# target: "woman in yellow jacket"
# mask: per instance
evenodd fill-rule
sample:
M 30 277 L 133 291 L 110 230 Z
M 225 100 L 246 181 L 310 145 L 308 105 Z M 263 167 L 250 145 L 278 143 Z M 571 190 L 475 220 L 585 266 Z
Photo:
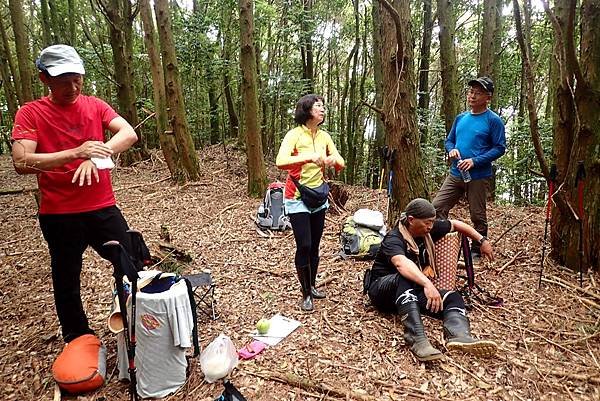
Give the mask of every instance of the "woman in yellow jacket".
M 301 308 L 306 311 L 313 310 L 313 298 L 322 299 L 326 295 L 316 289 L 315 284 L 319 261 L 319 246 L 323 231 L 328 202 L 317 208 L 309 208 L 300 198 L 300 194 L 293 179 L 297 180 L 300 184 L 312 188 L 316 188 L 324 182 L 323 172 L 326 167 L 333 167 L 338 171 L 345 167 L 345 163 L 335 146 L 329 134 L 318 127 L 324 122 L 325 109 L 323 96 L 312 94 L 301 97 L 297 104 L 294 118 L 298 126 L 287 133 L 283 140 L 275 162 L 279 168 L 288 171 L 288 175 L 285 186 L 284 201 L 286 211 L 290 218 L 296 244 L 295 264 L 302 291 L 302 299 Z

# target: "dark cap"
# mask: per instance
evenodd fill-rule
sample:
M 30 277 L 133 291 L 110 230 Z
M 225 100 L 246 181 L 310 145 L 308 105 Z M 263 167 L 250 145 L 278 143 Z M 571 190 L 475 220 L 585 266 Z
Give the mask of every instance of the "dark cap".
M 425 219 L 437 216 L 436 215 L 436 211 L 434 207 L 428 200 L 421 198 L 416 198 L 408 203 L 405 210 L 406 216 L 412 216 L 419 219 Z
M 83 62 L 74 48 L 67 45 L 53 45 L 42 50 L 39 57 L 36 61 L 36 65 L 40 71 L 45 71 L 52 77 L 67 73 L 75 73 L 84 75 L 85 73 Z
M 480 85 L 486 92 L 493 93 L 494 91 L 494 83 L 489 77 L 485 76 L 484 77 L 480 77 L 469 81 L 468 84 L 470 86 L 476 85 Z

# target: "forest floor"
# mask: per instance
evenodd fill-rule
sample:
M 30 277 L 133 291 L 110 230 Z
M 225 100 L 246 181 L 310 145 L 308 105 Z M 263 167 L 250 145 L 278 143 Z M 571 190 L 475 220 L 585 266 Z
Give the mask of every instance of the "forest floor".
M 362 294 L 362 274 L 371 262 L 339 259 L 339 232 L 346 217 L 362 206 L 385 211 L 385 194 L 361 187 L 345 187 L 351 196 L 342 215 L 328 214 L 321 249 L 322 256 L 319 279 L 328 298 L 317 301 L 314 313 L 304 313 L 299 309 L 300 291 L 293 266 L 294 242 L 291 231 L 266 237 L 258 235 L 252 220 L 260 201 L 246 196 L 245 160 L 242 153 L 218 145 L 200 150 L 202 179 L 182 186 L 171 185 L 165 165 L 159 154 L 133 167 L 116 169 L 113 176 L 118 203 L 131 227 L 141 231 L 153 252 L 161 241 L 161 228 L 168 231 L 173 245 L 193 255 L 193 261 L 184 273 L 210 270 L 216 284 L 218 320 L 199 319 L 200 342 L 204 348 L 221 333 L 228 335 L 239 349 L 249 342 L 256 320 L 279 313 L 303 323 L 294 333 L 250 361 L 240 361 L 230 379 L 249 401 L 320 400 L 600 400 L 600 292 L 597 275 L 584 276 L 584 290 L 578 289 L 577 276 L 554 265 L 548 258 L 542 288 L 537 289 L 544 224 L 544 208 L 489 205 L 490 237 L 494 243 L 496 260 L 476 268 L 476 280 L 483 288 L 505 299 L 502 308 L 476 304 L 470 315 L 474 335 L 496 341 L 501 349 L 496 357 L 487 360 L 445 351 L 440 322 L 425 318 L 425 325 L 431 342 L 447 354 L 442 363 L 418 364 L 404 344 L 398 316 L 379 314 Z M 0 240 L 0 313 L 2 317 L 0 346 L 0 400 L 53 400 L 55 387 L 50 368 L 63 346 L 54 307 L 48 252 L 36 220 L 35 177 L 15 175 L 9 157 L 0 157 L 0 191 L 25 189 L 20 193 L 0 196 L 1 235 Z M 86 251 L 82 276 L 82 295 L 91 325 L 107 346 L 109 381 L 102 389 L 74 400 L 128 400 L 127 385 L 116 380 L 116 338 L 107 329 L 106 321 L 109 311 L 111 266 L 92 251 Z M 191 374 L 183 388 L 166 400 L 215 400 L 223 389 L 221 383 L 206 384 L 197 360 L 192 360 Z M 463 204 L 455 210 L 455 217 L 469 220 Z M 285 178 L 274 168 L 269 169 L 270 180 Z

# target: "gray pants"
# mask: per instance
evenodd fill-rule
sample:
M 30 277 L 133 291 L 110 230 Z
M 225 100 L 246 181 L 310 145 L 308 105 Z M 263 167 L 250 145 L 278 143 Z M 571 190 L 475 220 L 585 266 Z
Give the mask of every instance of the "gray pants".
M 459 177 L 448 174 L 442 186 L 434 198 L 432 203 L 436 210 L 438 218 L 447 219 L 449 211 L 454 207 L 465 193 L 468 201 L 471 220 L 476 231 L 482 235 L 487 236 L 488 229 L 486 209 L 486 200 L 489 187 L 489 178 L 474 180 L 466 183 Z M 480 254 L 479 244 L 472 242 L 472 252 Z

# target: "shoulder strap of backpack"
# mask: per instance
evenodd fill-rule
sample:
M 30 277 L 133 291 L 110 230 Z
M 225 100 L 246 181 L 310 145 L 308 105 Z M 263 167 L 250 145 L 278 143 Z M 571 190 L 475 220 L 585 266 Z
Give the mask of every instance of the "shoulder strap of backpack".
M 197 308 L 191 283 L 187 278 L 182 277 L 186 284 L 188 290 L 188 294 L 191 308 L 192 312 L 193 324 L 192 337 L 194 352 L 192 357 L 196 357 L 199 355 L 200 351 L 198 335 L 197 318 Z

